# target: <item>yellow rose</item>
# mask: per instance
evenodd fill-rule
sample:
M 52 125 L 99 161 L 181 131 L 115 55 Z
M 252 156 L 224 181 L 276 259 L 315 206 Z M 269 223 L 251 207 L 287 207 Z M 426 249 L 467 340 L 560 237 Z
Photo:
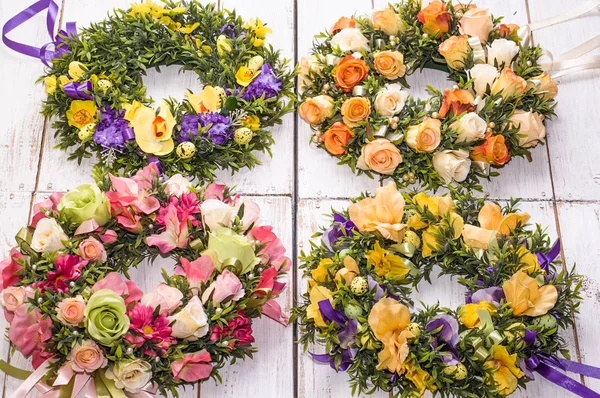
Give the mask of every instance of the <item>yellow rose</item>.
M 504 282 L 502 288 L 506 297 L 506 300 L 512 309 L 515 316 L 524 316 L 537 317 L 545 314 L 554 307 L 558 298 L 558 293 L 555 285 L 546 285 L 539 287 L 536 279 L 532 278 L 522 271 L 517 271 L 509 280 Z
M 558 91 L 558 87 L 556 83 L 550 76 L 547 72 L 544 72 L 540 75 L 532 78 L 532 82 L 536 85 L 535 92 L 542 95 L 546 99 L 552 99 L 557 95 Z
M 222 106 L 223 100 L 225 96 L 225 92 L 221 87 L 205 86 L 199 94 L 193 94 L 189 91 L 185 93 L 186 98 L 196 113 L 219 112 Z
M 484 363 L 484 369 L 490 373 L 486 381 L 487 384 L 493 384 L 499 394 L 505 396 L 510 394 L 515 391 L 518 385 L 518 379 L 523 377 L 523 373 L 516 364 L 518 359 L 516 354 L 509 355 L 509 354 L 505 346 L 495 345 L 492 348 L 493 355 L 492 359 Z
M 394 182 L 390 182 L 385 186 L 377 189 L 374 198 L 366 198 L 358 202 L 351 205 L 348 209 L 350 218 L 355 224 L 360 231 L 371 232 L 378 231 L 384 238 L 393 240 L 401 243 L 406 225 L 402 223 L 405 202 L 402 194 L 398 191 Z
M 404 30 L 404 26 L 401 20 L 399 15 L 395 13 L 394 9 L 390 8 L 384 8 L 386 9 L 374 11 L 371 16 L 371 23 L 374 29 L 383 31 L 386 35 L 396 35 Z
M 367 119 L 371 111 L 371 106 L 369 100 L 365 98 L 361 97 L 352 97 L 344 101 L 341 108 L 341 113 L 343 117 L 343 121 L 347 126 L 352 127 L 356 127 L 359 121 Z
M 321 95 L 305 100 L 300 106 L 298 111 L 300 116 L 307 122 L 312 125 L 317 125 L 334 116 L 334 101 L 332 97 L 325 95 Z
M 493 22 L 489 11 L 490 10 L 476 7 L 466 11 L 460 21 L 459 31 L 462 35 L 477 36 L 480 40 L 482 44 L 485 44 L 488 40 L 490 32 L 493 30 Z
M 453 69 L 460 70 L 464 69 L 464 62 L 471 48 L 468 42 L 468 37 L 464 35 L 459 36 L 453 36 L 447 39 L 439 45 L 438 50 L 440 54 L 444 57 L 449 67 Z
M 423 121 L 418 125 L 408 127 L 406 134 L 406 144 L 411 148 L 417 152 L 431 153 L 438 147 L 441 141 L 441 120 L 425 117 Z
M 404 63 L 403 54 L 397 51 L 385 50 L 387 51 L 379 51 L 374 53 L 374 65 L 376 70 L 385 77 L 390 80 L 394 80 L 405 75 L 406 71 L 406 66 Z
M 171 152 L 174 148 L 174 142 L 172 138 L 172 134 L 176 121 L 171 112 L 167 103 L 162 102 L 157 116 L 154 109 L 144 106 L 139 107 L 133 115 L 132 126 L 134 131 L 136 142 L 143 152 L 150 153 L 159 156 L 165 155 Z
M 307 307 L 306 312 L 306 319 L 313 319 L 316 326 L 321 327 L 326 327 L 327 325 L 325 322 L 319 309 L 318 303 L 324 300 L 328 300 L 333 303 L 332 295 L 330 290 L 324 286 L 316 285 L 309 290 L 309 296 L 311 304 Z
M 519 76 L 514 73 L 510 67 L 505 67 L 502 71 L 499 78 L 494 81 L 491 88 L 491 93 L 494 94 L 501 93 L 501 96 L 505 99 L 512 97 L 520 96 L 524 94 L 527 88 L 527 84 L 525 80 Z
M 357 168 L 364 170 L 372 170 L 378 173 L 386 175 L 391 175 L 402 161 L 402 157 L 397 147 L 390 141 L 384 138 L 378 138 L 369 142 L 368 142 L 362 147 L 360 156 L 357 163 Z

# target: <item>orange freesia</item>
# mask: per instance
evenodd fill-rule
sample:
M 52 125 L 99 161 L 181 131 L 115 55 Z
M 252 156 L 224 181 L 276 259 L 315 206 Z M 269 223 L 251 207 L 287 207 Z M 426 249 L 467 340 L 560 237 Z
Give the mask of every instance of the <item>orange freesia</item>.
M 405 202 L 402 194 L 398 191 L 394 182 L 390 182 L 385 186 L 377 189 L 374 198 L 366 198 L 358 202 L 351 205 L 348 210 L 350 218 L 355 224 L 360 231 L 372 232 L 376 231 L 380 233 L 384 238 L 393 240 L 397 242 L 401 242 L 407 225 L 402 223 Z
M 502 38 L 510 38 L 515 37 L 518 35 L 519 25 L 515 24 L 500 24 L 498 28 L 499 37 Z
M 420 192 L 413 197 L 414 203 L 418 205 L 423 211 L 425 208 L 435 216 L 445 215 L 450 212 L 454 210 L 456 206 L 453 200 L 450 196 L 430 197 L 425 192 Z
M 446 9 L 446 5 L 439 1 L 433 1 L 418 13 L 417 18 L 423 25 L 423 31 L 435 38 L 439 38 L 449 31 L 451 18 L 450 14 Z
M 335 34 L 341 30 L 348 28 L 354 28 L 358 25 L 357 24 L 353 17 L 348 18 L 348 17 L 343 16 L 331 27 L 330 32 L 331 34 Z
M 501 166 L 507 163 L 511 157 L 503 135 L 494 135 L 490 133 L 485 137 L 486 141 L 482 144 L 474 148 L 473 152 L 471 154 L 471 158 L 476 161 L 483 161 L 496 166 Z
M 374 305 L 368 318 L 368 323 L 377 339 L 383 343 L 383 349 L 378 353 L 379 361 L 377 369 L 386 369 L 391 372 L 401 374 L 404 372 L 404 362 L 408 356 L 409 352 L 407 339 L 415 336 L 407 330 L 406 330 L 410 323 L 410 313 L 407 307 L 393 299 L 385 297 L 381 299 Z
M 350 90 L 357 85 L 367 76 L 369 69 L 364 60 L 355 58 L 351 55 L 341 60 L 339 64 L 333 69 L 333 75 L 337 85 L 339 87 L 346 92 L 352 91 Z
M 504 282 L 502 287 L 509 305 L 514 310 L 513 314 L 517 316 L 526 316 L 537 317 L 545 314 L 555 306 L 558 296 L 557 288 L 553 285 L 546 285 L 539 287 L 536 279 L 532 278 L 522 271 L 517 271 L 508 281 Z
M 490 374 L 490 378 L 486 380 L 487 384 L 493 384 L 500 394 L 504 396 L 508 395 L 515 391 L 518 385 L 518 379 L 523 377 L 523 373 L 516 364 L 518 358 L 516 354 L 509 354 L 505 346 L 496 345 L 492 347 L 493 355 L 491 360 L 485 362 L 484 367 Z
M 344 265 L 343 269 L 338 270 L 335 276 L 335 280 L 344 280 L 347 286 L 349 286 L 354 278 L 355 277 L 360 275 L 360 271 L 357 263 L 355 259 L 348 255 L 344 257 L 343 263 Z
M 321 137 L 327 151 L 333 155 L 338 156 L 346 153 L 346 146 L 352 137 L 352 133 L 349 127 L 344 124 L 340 122 L 337 122 L 329 128 Z
M 444 96 L 442 105 L 439 111 L 439 117 L 445 117 L 451 109 L 455 117 L 467 112 L 472 112 L 475 108 L 473 104 L 475 99 L 473 95 L 470 91 L 457 89 L 458 90 L 447 90 L 444 92 Z
M 469 225 L 465 225 L 462 234 L 463 239 L 468 246 L 487 250 L 489 246 L 495 239 L 496 235 L 500 234 L 505 235 L 509 235 L 519 226 L 524 225 L 530 218 L 529 213 L 510 213 L 503 216 L 500 206 L 494 203 L 486 203 L 479 212 L 478 219 L 480 227 Z

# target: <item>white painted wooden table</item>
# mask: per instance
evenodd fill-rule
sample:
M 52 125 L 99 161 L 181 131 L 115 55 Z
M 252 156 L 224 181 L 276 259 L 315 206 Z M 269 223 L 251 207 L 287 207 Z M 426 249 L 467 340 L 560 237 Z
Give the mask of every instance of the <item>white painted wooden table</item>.
M 576 318 L 577 328 L 565 335 L 575 359 L 600 366 L 600 345 L 597 340 L 600 312 L 600 144 L 600 72 L 589 71 L 560 79 L 557 113 L 558 117 L 549 124 L 547 145 L 535 149 L 533 163 L 518 159 L 502 170 L 502 175 L 484 186 L 493 198 L 524 197 L 523 208 L 533 214 L 533 220 L 549 226 L 550 234 L 563 240 L 563 257 L 568 264 L 577 263 L 579 272 L 585 275 L 581 314 Z M 42 72 L 42 63 L 14 53 L 0 46 L 0 251 L 3 257 L 14 243 L 14 234 L 30 217 L 32 204 L 55 191 L 63 191 L 89 179 L 90 164 L 67 163 L 65 154 L 54 148 L 53 132 L 39 112 L 44 96 L 43 87 L 33 83 Z M 260 203 L 265 221 L 273 224 L 293 257 L 303 248 L 307 248 L 310 235 L 326 220 L 320 213 L 345 206 L 347 198 L 377 187 L 378 183 L 365 177 L 356 179 L 346 167 L 339 167 L 322 151 L 309 146 L 310 131 L 307 125 L 289 114 L 274 132 L 277 143 L 273 148 L 274 158 L 263 157 L 264 166 L 232 176 L 222 172 L 219 178 Z M 254 360 L 234 365 L 223 373 L 224 385 L 216 386 L 212 381 L 180 393 L 182 397 L 226 397 L 298 398 L 350 397 L 344 373 L 337 374 L 326 365 L 315 364 L 293 344 L 296 333 L 292 325 L 286 329 L 266 320 L 259 320 L 255 326 L 258 350 Z M 328 28 L 338 17 L 385 7 L 386 0 L 221 0 L 219 8 L 234 8 L 246 18 L 258 16 L 273 28 L 274 33 L 269 39 L 286 57 L 297 60 L 309 50 L 314 34 Z M 479 5 L 490 7 L 495 15 L 506 15 L 506 20 L 520 25 L 555 15 L 573 6 L 576 0 L 478 0 Z M 600 10 L 579 20 L 537 31 L 533 38 L 557 55 L 598 34 Z M 128 0 L 63 0 L 60 13 L 63 21 L 76 21 L 81 26 L 102 19 L 111 8 L 128 6 Z M 197 87 L 194 74 L 178 75 L 176 68 L 168 68 L 161 74 L 151 72 L 145 80 L 155 98 L 170 95 L 181 98 L 186 87 Z M 418 297 L 428 303 L 440 301 L 450 305 L 461 304 L 463 290 L 449 279 L 441 278 L 432 286 L 422 286 Z M 442 72 L 426 71 L 422 75 L 408 78 L 414 94 L 424 95 L 425 83 L 441 89 L 449 84 Z M 47 42 L 44 17 L 38 16 L 29 24 L 12 33 L 32 44 Z M 572 395 L 543 380 L 537 380 L 515 397 L 568 397 Z M 172 264 L 157 263 L 149 266 L 152 272 L 138 272 L 133 276 L 147 290 L 160 280 L 159 270 Z M 0 20 L 1 24 L 31 1 L 0 0 Z M 18 354 L 10 354 L 8 340 L 0 339 L 0 356 L 19 367 L 28 363 Z M 283 302 L 289 310 L 295 293 L 305 288 L 295 271 Z M 4 398 L 10 398 L 19 381 L 1 376 L 0 383 Z M 585 383 L 600 391 L 600 381 L 585 379 Z

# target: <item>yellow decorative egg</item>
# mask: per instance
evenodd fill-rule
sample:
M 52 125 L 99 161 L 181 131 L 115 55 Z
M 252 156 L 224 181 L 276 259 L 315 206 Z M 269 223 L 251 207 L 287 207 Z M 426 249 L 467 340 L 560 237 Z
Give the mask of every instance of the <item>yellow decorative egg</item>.
M 251 141 L 253 137 L 253 133 L 252 130 L 246 127 L 242 127 L 242 128 L 237 129 L 234 134 L 234 141 L 239 145 L 243 145 L 247 144 Z
M 463 380 L 467 377 L 468 373 L 468 372 L 465 366 L 462 363 L 458 363 L 460 364 L 449 366 L 448 366 L 444 369 L 444 373 L 447 375 L 452 376 L 456 380 Z
M 187 141 L 179 144 L 176 149 L 176 153 L 179 158 L 184 159 L 188 159 L 194 156 L 196 152 L 196 149 L 195 145 L 191 142 Z
M 351 292 L 357 296 L 361 296 L 365 294 L 369 291 L 369 288 L 367 278 L 360 276 L 356 276 L 358 277 L 353 278 L 350 287 Z
M 219 99 L 217 104 L 219 109 L 220 108 L 223 106 L 223 105 L 226 99 L 226 95 L 225 90 L 221 87 L 214 87 Z
M 264 59 L 262 56 L 258 55 L 253 57 L 248 61 L 247 67 L 251 70 L 256 71 L 262 67 L 264 63 Z
M 106 93 L 107 90 L 112 87 L 112 83 L 108 80 L 104 79 L 101 79 L 97 81 L 97 85 L 99 89 Z
M 417 248 L 419 248 L 421 243 L 419 236 L 413 231 L 406 231 L 404 237 L 403 241 L 411 244 Z
M 82 141 L 83 141 L 91 137 L 95 130 L 95 124 L 93 123 L 89 123 L 79 130 L 78 134 L 78 138 Z
M 421 329 L 419 324 L 417 323 L 410 323 L 408 327 L 408 331 L 413 334 L 415 338 L 419 337 L 421 333 Z

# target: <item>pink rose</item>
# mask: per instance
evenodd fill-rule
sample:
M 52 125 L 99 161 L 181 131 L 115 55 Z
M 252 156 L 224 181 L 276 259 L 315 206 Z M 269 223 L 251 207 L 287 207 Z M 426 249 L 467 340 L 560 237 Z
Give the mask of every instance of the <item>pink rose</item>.
M 117 240 L 118 235 L 116 231 L 112 230 L 108 230 L 103 234 L 99 235 L 100 240 L 105 244 L 110 244 L 116 242 Z
M 212 371 L 213 367 L 210 363 L 211 359 L 210 354 L 205 349 L 198 352 L 184 355 L 183 359 L 175 361 L 171 364 L 171 370 L 176 381 L 183 380 L 192 383 L 209 377 Z
M 215 270 L 215 267 L 212 260 L 209 256 L 202 256 L 191 262 L 183 257 L 180 258 L 181 266 L 177 266 L 175 273 L 179 275 L 185 275 L 191 287 L 200 289 L 201 283 L 206 283 Z
M 206 289 L 202 296 L 203 303 L 206 303 L 212 297 L 212 301 L 216 304 L 231 300 L 236 301 L 240 299 L 244 296 L 245 292 L 239 279 L 234 273 L 226 269 L 221 274 L 217 276 L 216 280 Z
M 106 367 L 109 361 L 105 357 L 101 348 L 92 340 L 84 340 L 75 345 L 68 356 L 73 371 L 80 373 L 92 373 L 98 369 Z
M 98 262 L 102 263 L 106 261 L 107 257 L 106 251 L 103 244 L 93 237 L 89 237 L 81 242 L 79 246 L 79 250 L 81 257 L 91 262 Z
M 1 282 L 0 288 L 5 288 L 13 285 L 22 279 L 15 274 L 19 272 L 23 269 L 20 262 L 29 260 L 28 258 L 20 253 L 17 249 L 13 248 L 10 252 L 10 257 L 0 262 Z
M 128 280 L 124 281 L 121 275 L 115 272 L 111 272 L 105 276 L 102 280 L 96 282 L 92 288 L 92 292 L 94 292 L 103 289 L 108 289 L 112 290 L 117 294 L 125 297 L 125 302 L 128 307 L 130 303 L 139 301 L 142 297 L 143 293 L 137 286 L 135 282 Z
M 5 313 L 5 317 L 7 321 L 12 322 L 14 315 L 14 311 L 28 299 L 34 296 L 33 290 L 29 287 L 19 286 L 20 287 L 10 286 L 3 290 L 0 294 L 0 302 L 4 308 Z
M 144 295 L 141 300 L 141 304 L 156 308 L 160 305 L 160 314 L 169 314 L 182 305 L 183 293 L 178 289 L 164 284 L 160 284 L 151 292 Z
M 86 307 L 85 301 L 82 296 L 78 295 L 79 296 L 66 298 L 61 301 L 58 305 L 56 309 L 57 317 L 62 324 L 69 326 L 78 326 L 82 324 L 85 318 L 84 312 Z
M 34 368 L 38 368 L 49 355 L 43 349 L 42 343 L 50 339 L 52 334 L 50 329 L 52 322 L 49 317 L 42 318 L 41 313 L 36 309 L 30 310 L 29 305 L 23 304 L 16 309 L 14 313 L 14 318 L 9 329 L 8 336 L 11 341 L 22 353 L 26 357 L 32 356 L 32 363 Z

